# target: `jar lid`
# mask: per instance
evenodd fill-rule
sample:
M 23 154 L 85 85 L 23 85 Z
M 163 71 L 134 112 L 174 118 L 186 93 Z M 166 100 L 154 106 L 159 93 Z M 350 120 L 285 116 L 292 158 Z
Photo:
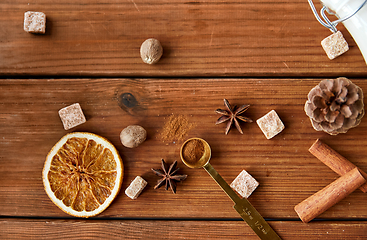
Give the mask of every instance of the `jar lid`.
M 348 0 L 321 0 L 323 6 L 320 12 L 321 18 L 317 12 L 312 0 L 308 0 L 310 6 L 316 18 L 321 24 L 329 29 L 333 32 L 337 32 L 336 26 L 339 23 L 347 20 L 357 13 L 361 9 L 367 4 L 367 0 L 352 1 Z M 332 22 L 327 17 L 325 12 L 331 15 L 336 15 L 339 19 Z

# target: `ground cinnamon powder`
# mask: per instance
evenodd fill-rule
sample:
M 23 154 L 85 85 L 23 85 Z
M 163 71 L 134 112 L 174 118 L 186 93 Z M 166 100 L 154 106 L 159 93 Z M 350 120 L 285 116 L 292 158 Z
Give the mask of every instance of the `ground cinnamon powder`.
M 182 155 L 186 162 L 193 164 L 197 163 L 203 155 L 205 150 L 203 142 L 197 139 L 193 139 L 193 140 L 188 141 L 184 146 L 182 150 Z
M 164 142 L 169 142 L 182 140 L 184 138 L 188 131 L 194 127 L 194 124 L 190 123 L 187 118 L 187 117 L 183 115 L 179 115 L 177 116 L 172 114 L 168 119 L 163 128 L 160 134 L 160 139 Z

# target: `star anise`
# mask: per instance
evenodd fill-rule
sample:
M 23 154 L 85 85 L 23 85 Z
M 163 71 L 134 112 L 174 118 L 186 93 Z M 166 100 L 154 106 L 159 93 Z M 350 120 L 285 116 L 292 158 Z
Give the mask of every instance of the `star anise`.
M 243 134 L 243 132 L 238 121 L 239 120 L 246 122 L 251 122 L 253 121 L 249 118 L 242 116 L 239 115 L 243 113 L 249 108 L 250 105 L 243 105 L 238 108 L 234 105 L 233 109 L 227 99 L 224 99 L 224 105 L 226 106 L 227 110 L 217 109 L 216 112 L 223 115 L 216 122 L 216 124 L 219 124 L 228 121 L 226 128 L 225 134 L 227 135 L 233 123 L 241 134 Z
M 175 161 L 168 168 L 166 163 L 163 158 L 162 160 L 162 170 L 158 169 L 151 169 L 155 174 L 163 178 L 159 180 L 158 180 L 156 185 L 153 189 L 158 189 L 159 188 L 165 184 L 165 189 L 168 190 L 169 186 L 173 192 L 174 193 L 176 193 L 176 182 L 184 181 L 187 177 L 187 175 L 177 175 L 177 173 L 180 168 L 176 169 L 177 163 L 177 161 Z

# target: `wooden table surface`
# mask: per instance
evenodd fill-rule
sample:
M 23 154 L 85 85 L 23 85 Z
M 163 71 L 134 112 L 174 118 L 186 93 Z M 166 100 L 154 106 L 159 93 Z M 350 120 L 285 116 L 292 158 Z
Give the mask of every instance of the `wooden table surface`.
M 203 137 L 212 147 L 212 164 L 229 184 L 244 168 L 261 184 L 248 199 L 283 239 L 367 239 L 367 195 L 357 190 L 308 224 L 301 222 L 293 208 L 297 204 L 339 177 L 307 151 L 318 137 L 363 170 L 367 172 L 367 120 L 363 118 L 360 125 L 344 134 L 333 136 L 314 130 L 303 109 L 309 91 L 323 79 L 345 76 L 367 92 L 367 66 L 356 44 L 342 24 L 338 25 L 351 48 L 348 52 L 332 61 L 328 59 L 319 42 L 331 33 L 316 21 L 306 0 L 267 1 L 255 0 L 246 1 L 88 0 L 1 0 L 0 8 L 0 239 L 93 239 L 259 239 L 235 211 L 232 202 L 203 169 L 188 169 L 179 159 L 179 149 L 183 141 L 162 142 L 158 136 L 170 115 L 184 115 L 195 127 L 184 137 Z M 44 191 L 41 174 L 46 155 L 54 144 L 65 134 L 74 131 L 92 132 L 108 138 L 120 152 L 125 168 L 121 191 L 111 205 L 101 214 L 88 220 L 70 217 L 53 204 Z M 256 123 L 243 123 L 243 136 L 233 128 L 229 135 L 224 134 L 225 124 L 215 125 L 217 108 L 223 108 L 224 97 L 234 104 L 251 104 L 245 115 L 255 121 L 274 108 L 284 123 L 286 129 L 271 140 L 267 140 Z M 187 179 L 177 186 L 177 195 L 163 189 L 153 189 L 158 178 L 150 169 L 159 167 L 162 158 L 169 162 L 178 160 L 181 173 L 189 175 Z M 65 132 L 58 114 L 58 110 L 76 102 L 80 103 L 88 122 Z M 138 51 L 142 42 L 149 37 L 159 38 L 165 51 L 161 60 L 157 65 L 143 64 Z M 131 124 L 139 124 L 148 131 L 148 139 L 136 149 L 124 148 L 119 139 L 120 130 Z M 23 31 L 23 13 L 30 10 L 44 12 L 47 16 L 46 35 L 29 34 Z M 147 180 L 148 185 L 138 199 L 132 201 L 123 192 L 138 174 Z M 131 93 L 137 101 L 135 106 L 126 106 L 120 96 L 125 93 Z

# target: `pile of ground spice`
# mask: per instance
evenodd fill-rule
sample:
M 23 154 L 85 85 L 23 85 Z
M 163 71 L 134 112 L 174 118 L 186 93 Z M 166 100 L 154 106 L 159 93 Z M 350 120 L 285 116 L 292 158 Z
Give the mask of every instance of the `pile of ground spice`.
M 193 139 L 193 140 L 188 141 L 184 146 L 182 150 L 182 155 L 185 160 L 187 163 L 195 165 L 201 158 L 203 156 L 204 152 L 205 151 L 203 142 L 197 139 Z
M 183 115 L 179 115 L 177 116 L 173 114 L 168 118 L 168 119 L 162 129 L 160 135 L 160 139 L 164 142 L 170 142 L 183 140 L 183 139 L 188 132 L 188 131 L 194 127 L 194 124 L 190 123 L 187 118 L 187 117 Z

